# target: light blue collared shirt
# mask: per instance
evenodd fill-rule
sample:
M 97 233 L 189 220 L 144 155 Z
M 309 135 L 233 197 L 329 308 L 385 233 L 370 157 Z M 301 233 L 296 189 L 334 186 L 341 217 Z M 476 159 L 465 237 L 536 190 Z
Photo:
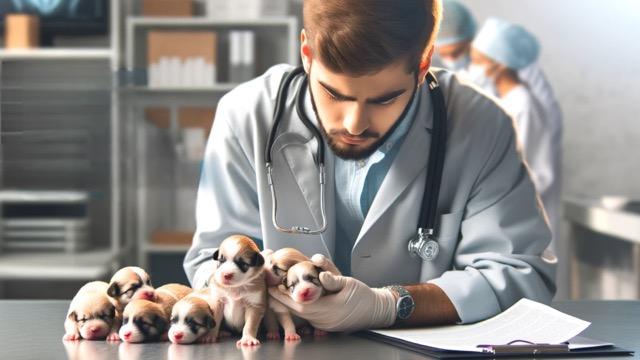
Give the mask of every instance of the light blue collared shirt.
M 334 258 L 336 264 L 343 274 L 350 275 L 351 257 L 351 252 L 373 201 L 402 143 L 412 124 L 420 97 L 416 94 L 412 100 L 410 108 L 389 137 L 375 152 L 366 159 L 354 160 L 345 160 L 335 156 L 335 174 L 336 234 Z

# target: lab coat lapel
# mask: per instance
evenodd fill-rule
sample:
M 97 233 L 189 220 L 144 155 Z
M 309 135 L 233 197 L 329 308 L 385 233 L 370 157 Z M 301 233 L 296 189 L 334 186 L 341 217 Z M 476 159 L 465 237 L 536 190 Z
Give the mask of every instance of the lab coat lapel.
M 357 245 L 368 233 L 371 228 L 384 214 L 393 205 L 395 201 L 427 166 L 431 141 L 431 129 L 433 122 L 433 115 L 430 97 L 428 89 L 424 86 L 419 89 L 417 96 L 421 96 L 419 106 L 412 125 L 401 146 L 371 205 L 355 244 Z

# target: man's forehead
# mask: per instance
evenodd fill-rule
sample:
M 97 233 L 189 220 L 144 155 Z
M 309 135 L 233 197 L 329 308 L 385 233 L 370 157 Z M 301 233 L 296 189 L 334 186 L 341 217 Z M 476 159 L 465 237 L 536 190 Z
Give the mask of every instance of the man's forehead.
M 405 90 L 414 85 L 415 73 L 407 73 L 405 63 L 399 64 L 394 63 L 373 74 L 357 75 L 353 75 L 341 73 L 336 73 L 324 67 L 313 65 L 312 75 L 319 84 L 329 91 L 342 96 L 351 97 L 364 100 L 370 99 L 374 99 L 390 95 L 394 92 L 401 90 Z

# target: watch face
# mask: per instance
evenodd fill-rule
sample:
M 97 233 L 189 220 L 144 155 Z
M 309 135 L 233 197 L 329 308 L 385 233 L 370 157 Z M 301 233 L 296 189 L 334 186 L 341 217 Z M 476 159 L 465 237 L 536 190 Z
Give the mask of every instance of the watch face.
M 413 299 L 409 296 L 405 296 L 400 299 L 397 311 L 398 311 L 397 316 L 398 318 L 403 319 L 407 319 L 411 314 L 412 313 L 415 306 Z

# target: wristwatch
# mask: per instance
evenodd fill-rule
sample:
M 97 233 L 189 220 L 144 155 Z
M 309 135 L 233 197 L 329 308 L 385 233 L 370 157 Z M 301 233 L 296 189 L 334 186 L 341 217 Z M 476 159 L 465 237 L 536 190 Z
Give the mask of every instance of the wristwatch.
M 385 287 L 397 293 L 398 295 L 398 299 L 396 305 L 396 320 L 405 320 L 409 318 L 413 312 L 415 308 L 415 303 L 411 295 L 404 287 L 397 285 L 393 285 Z

